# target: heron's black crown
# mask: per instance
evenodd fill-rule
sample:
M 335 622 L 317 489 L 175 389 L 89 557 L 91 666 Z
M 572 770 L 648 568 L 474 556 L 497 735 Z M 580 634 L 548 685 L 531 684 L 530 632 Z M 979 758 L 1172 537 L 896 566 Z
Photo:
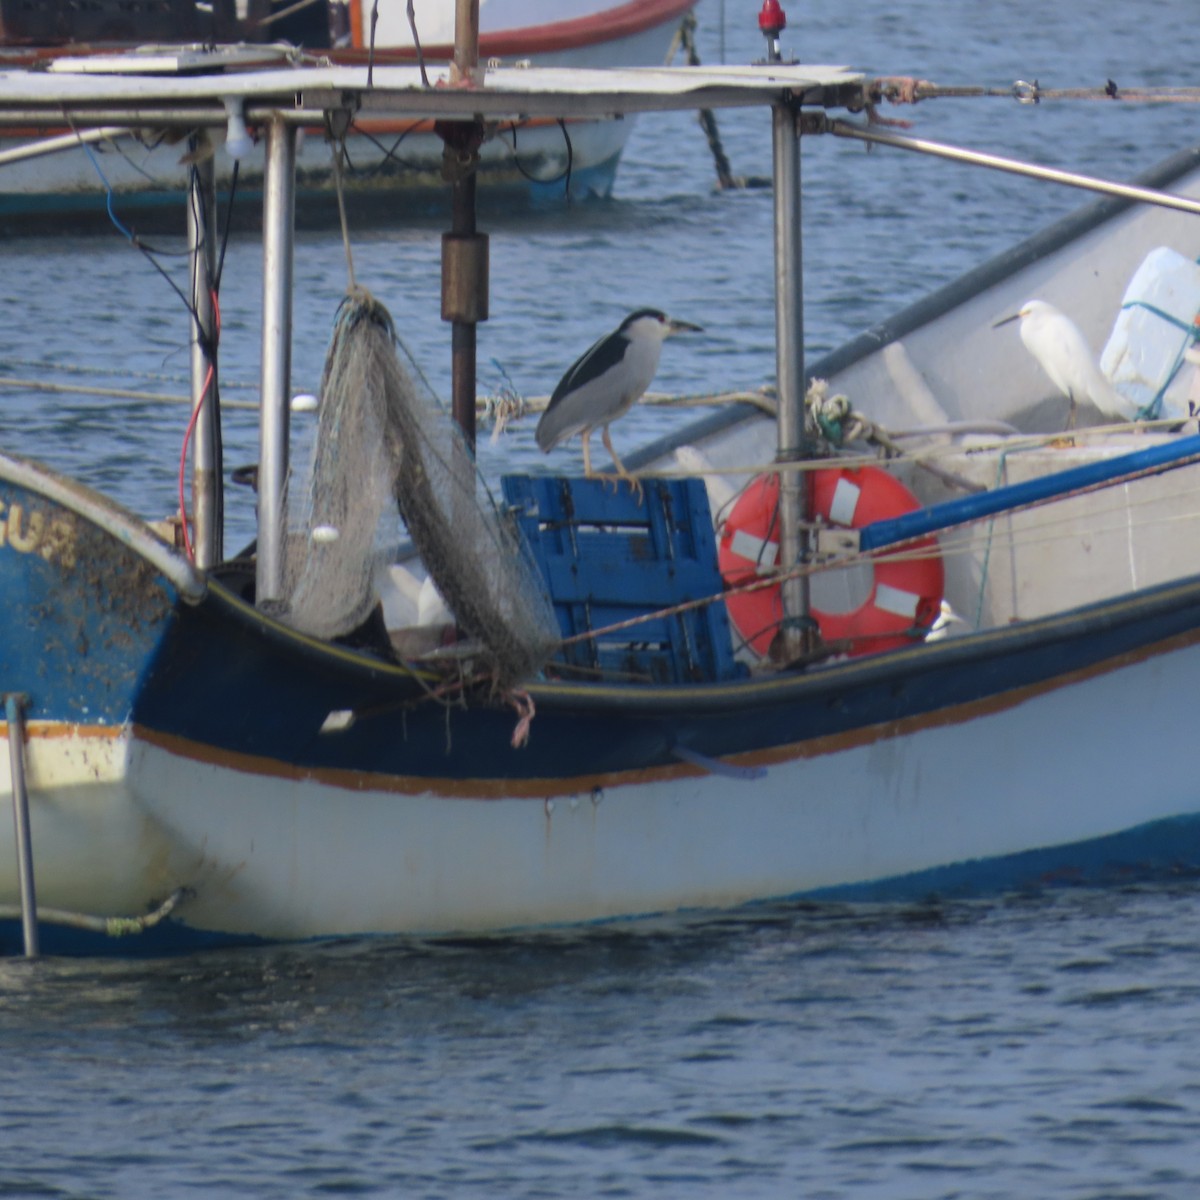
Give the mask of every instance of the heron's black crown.
M 640 319 L 650 317 L 664 324 L 668 319 L 666 314 L 660 310 L 652 308 L 642 308 L 630 313 L 624 318 L 616 332 L 620 333 L 627 329 L 631 324 Z

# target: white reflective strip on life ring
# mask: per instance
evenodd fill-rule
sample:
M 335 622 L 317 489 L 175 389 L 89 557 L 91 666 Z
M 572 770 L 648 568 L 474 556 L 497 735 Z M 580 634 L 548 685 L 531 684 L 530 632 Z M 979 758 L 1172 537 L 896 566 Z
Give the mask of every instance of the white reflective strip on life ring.
M 861 492 L 861 488 L 843 477 L 837 481 L 830 506 L 829 519 L 832 523 L 853 528 L 855 513 Z
M 914 619 L 921 598 L 918 594 L 881 583 L 876 588 L 874 603 L 875 607 L 898 616 Z
M 774 568 L 778 555 L 779 547 L 777 542 L 761 539 L 741 529 L 736 529 L 728 547 L 732 553 L 746 560 L 756 564 L 758 573 L 765 574 Z

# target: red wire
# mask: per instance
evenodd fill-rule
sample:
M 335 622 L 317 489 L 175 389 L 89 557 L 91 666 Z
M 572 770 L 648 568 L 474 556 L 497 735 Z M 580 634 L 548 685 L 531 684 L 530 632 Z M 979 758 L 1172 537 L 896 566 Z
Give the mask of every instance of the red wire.
M 189 560 L 194 563 L 194 554 L 189 537 L 187 511 L 185 500 L 185 481 L 187 454 L 187 449 L 197 421 L 214 377 L 215 363 L 210 363 L 201 391 L 199 401 L 194 407 L 186 428 L 181 448 L 178 477 L 178 492 L 181 527 L 185 552 Z M 214 290 L 209 293 L 214 312 L 214 347 L 219 342 L 221 322 L 218 294 Z

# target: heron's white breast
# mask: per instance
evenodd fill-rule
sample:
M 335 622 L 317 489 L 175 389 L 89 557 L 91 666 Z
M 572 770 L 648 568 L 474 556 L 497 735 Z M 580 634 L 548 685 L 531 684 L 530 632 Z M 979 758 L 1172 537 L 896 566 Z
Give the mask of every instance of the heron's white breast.
M 625 377 L 627 381 L 622 397 L 624 407 L 631 405 L 642 396 L 649 387 L 657 370 L 662 350 L 662 338 L 652 335 L 632 339 L 624 359 Z

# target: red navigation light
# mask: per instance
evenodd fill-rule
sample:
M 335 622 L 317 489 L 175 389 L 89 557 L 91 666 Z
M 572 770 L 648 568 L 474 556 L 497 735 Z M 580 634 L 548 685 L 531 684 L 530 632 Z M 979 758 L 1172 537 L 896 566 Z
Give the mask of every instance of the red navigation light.
M 759 14 L 758 21 L 762 33 L 769 38 L 776 38 L 781 31 L 786 27 L 786 16 L 778 0 L 764 0 Z

